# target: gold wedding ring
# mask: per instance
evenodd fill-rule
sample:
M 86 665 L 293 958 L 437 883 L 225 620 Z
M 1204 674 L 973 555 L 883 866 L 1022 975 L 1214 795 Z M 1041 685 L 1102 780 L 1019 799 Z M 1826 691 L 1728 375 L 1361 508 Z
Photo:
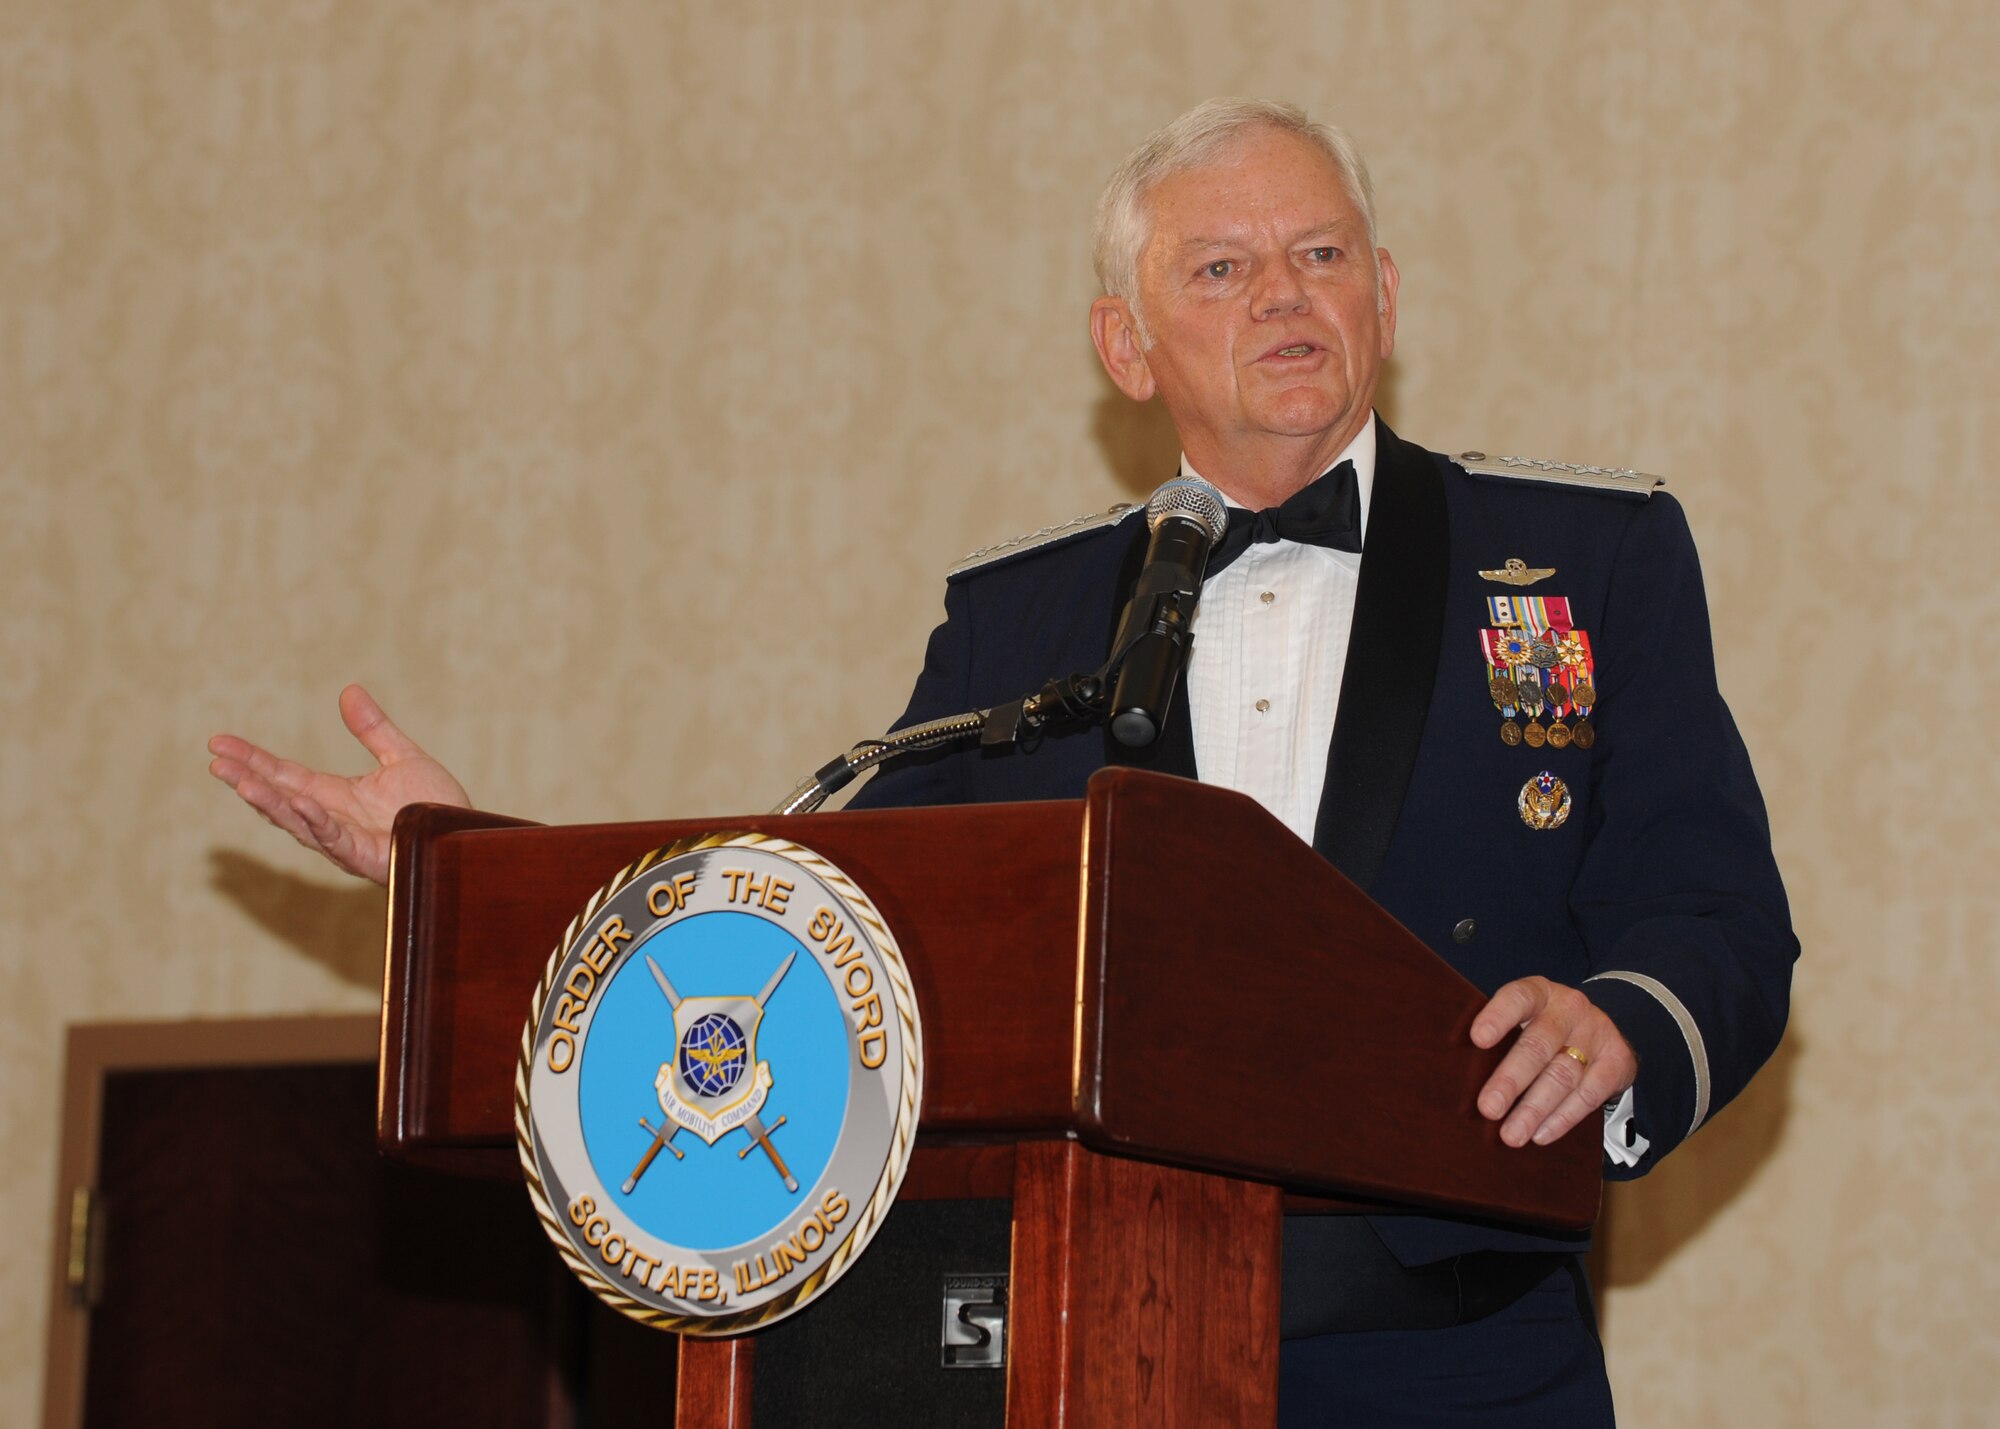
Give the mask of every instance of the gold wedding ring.
M 1588 1056 L 1578 1048 L 1572 1045 L 1562 1048 L 1563 1054 L 1572 1058 L 1581 1066 L 1586 1066 L 1590 1063 Z

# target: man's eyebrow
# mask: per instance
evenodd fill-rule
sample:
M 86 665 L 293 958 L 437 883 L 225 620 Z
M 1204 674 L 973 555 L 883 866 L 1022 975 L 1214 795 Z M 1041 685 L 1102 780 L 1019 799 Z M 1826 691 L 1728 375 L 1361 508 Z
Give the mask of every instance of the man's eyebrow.
M 1318 238 L 1343 235 L 1356 227 L 1351 219 L 1337 218 L 1295 235 L 1289 242 L 1294 243 L 1306 242 Z M 1243 246 L 1244 240 L 1239 237 L 1199 236 L 1184 238 L 1177 246 L 1178 251 L 1186 253 L 1205 249 Z

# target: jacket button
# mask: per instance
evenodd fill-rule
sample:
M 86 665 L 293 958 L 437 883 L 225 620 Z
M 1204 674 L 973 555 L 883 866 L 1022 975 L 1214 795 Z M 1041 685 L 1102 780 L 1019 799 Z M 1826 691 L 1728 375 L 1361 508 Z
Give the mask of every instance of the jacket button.
M 1454 942 L 1464 944 L 1472 940 L 1476 932 L 1476 921 L 1470 917 L 1461 920 L 1453 927 L 1451 936 Z

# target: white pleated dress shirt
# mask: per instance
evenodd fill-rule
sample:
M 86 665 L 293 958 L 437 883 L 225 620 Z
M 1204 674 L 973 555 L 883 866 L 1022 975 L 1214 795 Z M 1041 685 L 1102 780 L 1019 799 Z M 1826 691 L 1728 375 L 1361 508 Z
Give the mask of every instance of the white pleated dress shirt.
M 1199 777 L 1253 797 L 1306 843 L 1312 843 L 1347 653 L 1361 561 L 1361 554 L 1282 541 L 1250 545 L 1228 568 L 1204 583 L 1193 627 L 1194 639 L 1186 675 Z M 1338 459 L 1354 462 L 1365 534 L 1376 461 L 1376 425 L 1372 417 Z M 1181 471 L 1199 476 L 1183 454 Z
M 1193 647 L 1185 675 L 1199 778 L 1251 796 L 1308 845 L 1313 843 L 1350 636 L 1362 556 L 1357 553 L 1283 541 L 1251 544 L 1228 568 L 1204 583 L 1193 627 Z M 1607 1154 L 1623 1165 L 1635 1165 L 1649 1147 L 1630 1127 L 1634 1096 L 1630 1088 L 1606 1110 L 1604 1141 Z M 1365 539 L 1377 456 L 1376 422 L 1371 418 L 1337 459 L 1354 462 Z M 1183 453 L 1181 472 L 1200 476 Z

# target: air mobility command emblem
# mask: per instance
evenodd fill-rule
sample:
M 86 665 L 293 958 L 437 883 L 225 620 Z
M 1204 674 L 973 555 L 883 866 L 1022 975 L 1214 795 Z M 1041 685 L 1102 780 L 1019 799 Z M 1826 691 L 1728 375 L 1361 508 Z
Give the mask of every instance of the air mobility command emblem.
M 882 1222 L 910 1160 L 921 1085 L 920 1026 L 907 972 L 891 932 L 865 894 L 834 866 L 802 846 L 758 834 L 731 834 L 686 841 L 637 860 L 587 903 L 551 957 L 523 1035 L 515 1093 L 517 1139 L 531 1199 L 562 1259 L 599 1297 L 632 1318 L 686 1334 L 726 1334 L 765 1325 L 806 1305 L 849 1268 Z

